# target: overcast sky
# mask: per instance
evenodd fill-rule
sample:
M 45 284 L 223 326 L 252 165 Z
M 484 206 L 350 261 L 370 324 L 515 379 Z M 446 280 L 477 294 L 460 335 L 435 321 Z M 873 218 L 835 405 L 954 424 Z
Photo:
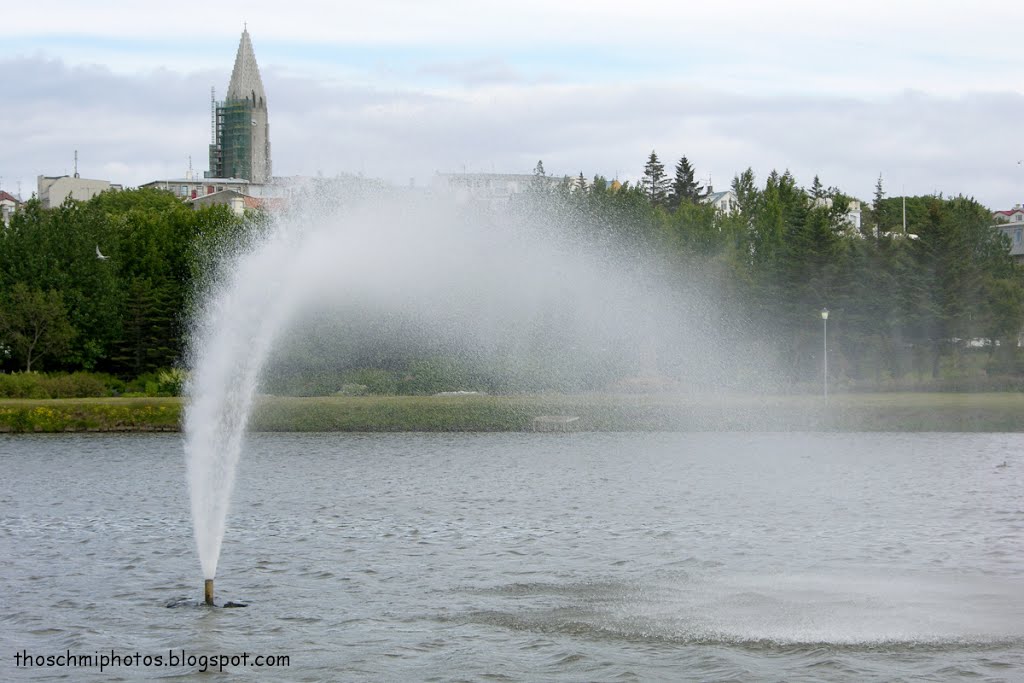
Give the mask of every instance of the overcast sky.
M 720 190 L 749 165 L 761 182 L 772 169 L 790 169 L 802 186 L 814 178 L 868 200 L 881 173 L 888 194 L 967 194 L 996 209 L 1024 202 L 1024 82 L 1024 2 L 1005 0 L 948 1 L 860 0 L 856 3 L 801 0 L 627 3 L 620 0 L 516 0 L 378 0 L 357 3 L 304 0 L 228 3 L 49 0 L 45 6 L 7 3 L 0 42 L 0 189 L 31 196 L 38 176 L 71 173 L 76 148 L 82 177 L 108 179 L 128 186 L 185 174 L 190 160 L 198 173 L 207 169 L 211 86 L 224 95 L 244 21 L 248 24 L 267 93 L 275 175 L 358 173 L 399 183 L 428 183 L 435 172 L 530 172 L 540 159 L 550 174 L 638 178 L 652 148 L 669 169 L 683 155 Z

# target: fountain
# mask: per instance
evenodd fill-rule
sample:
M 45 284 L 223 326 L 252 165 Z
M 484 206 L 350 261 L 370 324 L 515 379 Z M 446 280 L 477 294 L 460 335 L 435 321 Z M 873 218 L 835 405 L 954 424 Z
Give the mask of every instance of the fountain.
M 581 372 L 604 371 L 611 362 L 626 368 L 640 369 L 652 344 L 661 344 L 659 360 L 693 385 L 719 382 L 722 371 L 735 365 L 719 333 L 710 333 L 717 310 L 708 297 L 684 297 L 658 286 L 642 254 L 594 246 L 579 238 L 588 231 L 561 218 L 501 216 L 438 200 L 367 197 L 345 203 L 311 200 L 301 204 L 321 207 L 316 211 L 298 211 L 278 219 L 268 234 L 243 253 L 227 261 L 202 298 L 193 331 L 185 419 L 185 447 L 194 532 L 205 585 L 206 602 L 210 604 L 237 467 L 261 375 L 282 332 L 306 328 L 296 322 L 306 314 L 357 301 L 384 319 L 404 321 L 386 330 L 377 342 L 433 343 L 456 357 L 482 359 L 498 367 L 525 347 L 537 348 Z

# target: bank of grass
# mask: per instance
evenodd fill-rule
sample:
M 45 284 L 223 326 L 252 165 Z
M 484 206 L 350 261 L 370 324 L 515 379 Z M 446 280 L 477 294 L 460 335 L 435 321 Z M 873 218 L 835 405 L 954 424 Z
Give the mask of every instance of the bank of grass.
M 177 398 L 100 398 L 53 399 L 0 399 L 0 432 L 24 433 L 29 432 L 83 432 L 96 431 L 105 432 L 128 431 L 178 431 L 181 408 L 181 400 Z
M 966 432 L 977 431 L 1024 432 L 1024 393 L 925 393 L 838 394 L 826 402 L 819 396 L 753 396 L 739 395 L 704 397 L 611 394 L 516 396 L 387 396 L 294 398 L 264 397 L 258 400 L 251 425 L 253 431 L 290 432 L 394 432 L 398 431 L 459 432 L 530 431 L 539 416 L 578 416 L 571 424 L 573 431 L 924 431 Z M 0 400 L 0 432 L 159 431 L 178 431 L 183 401 L 177 398 L 94 398 L 90 399 Z

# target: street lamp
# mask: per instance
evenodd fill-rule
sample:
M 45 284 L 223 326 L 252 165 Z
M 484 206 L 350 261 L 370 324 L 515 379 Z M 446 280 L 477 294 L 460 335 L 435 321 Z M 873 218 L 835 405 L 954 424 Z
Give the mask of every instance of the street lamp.
M 824 362 L 823 375 L 824 397 L 826 400 L 828 397 L 828 368 L 827 345 L 827 322 L 829 314 L 829 310 L 826 308 L 821 309 L 821 317 L 823 321 L 823 354 Z

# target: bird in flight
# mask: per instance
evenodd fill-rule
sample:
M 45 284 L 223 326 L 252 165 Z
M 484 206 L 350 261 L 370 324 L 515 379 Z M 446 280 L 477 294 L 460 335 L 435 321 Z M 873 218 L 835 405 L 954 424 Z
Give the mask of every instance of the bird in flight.
M 108 256 L 102 254 L 97 244 L 96 249 L 96 258 L 100 260 L 108 260 Z

